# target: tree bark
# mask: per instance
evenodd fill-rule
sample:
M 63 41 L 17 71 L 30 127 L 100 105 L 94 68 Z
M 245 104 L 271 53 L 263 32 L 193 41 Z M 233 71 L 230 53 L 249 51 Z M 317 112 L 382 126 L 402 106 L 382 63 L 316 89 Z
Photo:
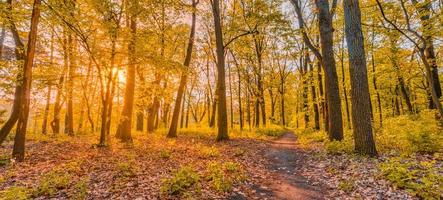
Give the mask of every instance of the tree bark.
M 322 54 L 322 65 L 324 69 L 325 73 L 326 93 L 326 97 L 328 104 L 328 118 L 329 124 L 328 124 L 330 140 L 343 140 L 343 128 L 341 103 L 338 82 L 338 78 L 336 70 L 336 66 L 333 49 L 333 33 L 332 16 L 329 10 L 329 4 L 328 0 L 316 0 L 316 5 L 319 11 L 318 15 L 319 19 L 318 19 L 320 30 L 320 41 Z
M 46 102 L 44 113 L 42 125 L 42 134 L 47 134 L 47 124 L 49 111 L 50 107 L 50 103 L 51 95 L 52 85 L 48 83 L 48 89 L 47 93 Z
M 117 134 L 122 142 L 132 142 L 132 121 L 134 102 L 134 98 L 136 75 L 136 43 L 137 23 L 137 19 L 136 14 L 132 13 L 131 12 L 129 26 L 131 34 L 131 39 L 128 45 L 128 64 L 127 69 L 126 84 L 123 108 L 119 125 L 117 129 Z M 138 0 L 130 0 L 129 3 L 129 7 L 133 9 L 138 6 Z
M 196 0 L 192 0 L 192 5 L 193 9 L 192 14 L 192 22 L 190 35 L 189 37 L 187 50 L 185 58 L 184 65 L 185 68 L 181 75 L 180 82 L 177 94 L 175 101 L 175 104 L 173 112 L 171 124 L 167 135 L 168 138 L 172 138 L 177 137 L 177 130 L 180 111 L 181 106 L 186 85 L 188 76 L 188 70 L 191 61 L 194 42 L 196 25 L 196 8 L 198 3 Z
M 40 15 L 40 10 L 41 0 L 34 0 L 33 8 L 32 12 L 30 30 L 28 38 L 28 42 L 27 46 L 25 62 L 23 68 L 23 74 L 21 82 L 23 91 L 22 95 L 19 97 L 22 99 L 21 102 L 18 123 L 17 121 L 16 135 L 14 141 L 12 156 L 19 162 L 23 161 L 25 156 L 25 140 L 27 128 L 27 124 L 29 115 L 30 95 L 31 91 L 32 75 L 32 69 L 34 60 L 36 43 L 37 37 L 38 26 Z
M 74 134 L 73 117 L 73 99 L 74 81 L 75 65 L 74 44 L 73 37 L 71 33 L 68 33 L 68 42 L 67 46 L 68 50 L 68 58 L 69 62 L 68 69 L 68 74 L 67 78 L 66 87 L 67 92 L 66 99 L 66 112 L 65 125 L 64 133 L 71 136 Z
M 319 113 L 318 102 L 316 92 L 316 88 L 314 82 L 313 73 L 314 75 L 313 63 L 309 62 L 309 68 L 310 72 L 309 76 L 311 88 L 312 103 L 314 114 L 314 129 L 316 130 L 320 130 L 320 120 Z
M 377 155 L 375 144 L 372 132 L 372 126 L 370 104 L 370 98 L 366 64 L 363 35 L 361 27 L 361 15 L 358 0 L 344 0 L 343 6 L 344 6 L 345 21 L 346 37 L 348 48 L 350 68 L 352 99 L 352 116 L 355 146 L 355 151 L 364 155 L 375 156 Z
M 212 0 L 212 7 L 214 22 L 215 33 L 216 43 L 217 65 L 217 79 L 218 85 L 217 83 L 218 101 L 217 124 L 218 126 L 217 141 L 220 141 L 229 139 L 228 132 L 227 117 L 226 94 L 225 71 L 225 60 L 224 51 L 223 36 L 220 15 L 220 9 L 219 0 Z

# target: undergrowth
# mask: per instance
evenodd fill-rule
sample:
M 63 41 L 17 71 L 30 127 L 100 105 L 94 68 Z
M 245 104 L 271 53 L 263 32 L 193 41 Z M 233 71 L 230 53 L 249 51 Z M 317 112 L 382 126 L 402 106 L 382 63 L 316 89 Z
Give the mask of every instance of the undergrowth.
M 416 196 L 422 199 L 426 199 L 430 200 L 433 199 L 437 200 L 443 198 L 443 176 L 441 170 L 439 173 L 435 160 L 431 161 L 422 161 L 420 162 L 412 158 L 404 157 L 394 157 L 380 164 L 381 175 L 391 182 L 395 187 L 407 190 L 407 191 Z

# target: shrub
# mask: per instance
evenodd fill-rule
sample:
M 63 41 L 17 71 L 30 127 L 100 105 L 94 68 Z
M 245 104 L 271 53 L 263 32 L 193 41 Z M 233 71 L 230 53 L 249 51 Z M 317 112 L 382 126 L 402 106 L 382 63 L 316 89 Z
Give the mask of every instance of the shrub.
M 197 185 L 197 190 L 199 190 L 199 186 L 197 184 L 199 183 L 200 177 L 191 167 L 187 166 L 183 167 L 178 170 L 174 172 L 172 177 L 168 179 L 164 179 L 162 182 L 161 191 L 161 193 L 171 195 L 177 195 L 182 194 L 186 192 L 193 187 Z
M 353 151 L 353 146 L 351 141 L 347 140 L 342 140 L 344 141 L 336 141 L 326 142 L 325 148 L 327 153 L 333 155 L 339 155 L 347 153 L 352 153 Z
M 34 193 L 37 197 L 38 196 L 44 195 L 51 196 L 55 195 L 58 190 L 67 188 L 69 186 L 71 177 L 68 173 L 55 171 L 52 171 L 42 176 L 41 180 L 39 184 L 36 188 Z
M 87 195 L 88 185 L 88 179 L 83 179 L 79 181 L 75 184 L 75 192 L 73 198 L 73 199 L 80 200 L 86 199 Z
M 160 158 L 167 159 L 169 159 L 172 155 L 172 151 L 168 150 L 164 150 L 164 149 L 160 151 Z
M 338 188 L 343 191 L 347 193 L 349 193 L 353 191 L 355 187 L 355 182 L 352 180 L 341 180 L 339 183 Z
M 405 189 L 412 194 L 417 196 L 422 199 L 441 199 L 443 192 L 443 177 L 441 173 L 442 172 L 438 172 L 438 167 L 435 163 L 435 161 L 427 162 L 418 162 L 413 159 L 408 158 L 394 157 L 381 164 L 380 165 L 381 174 L 394 185 L 394 187 Z
M 200 149 L 200 153 L 203 158 L 213 158 L 218 157 L 220 156 L 220 152 L 219 151 L 216 147 L 212 146 L 211 147 L 201 146 Z
M 226 192 L 231 190 L 232 186 L 232 180 L 231 180 L 227 177 L 226 177 L 221 164 L 219 163 L 210 163 L 207 168 L 208 172 L 206 178 L 211 183 L 211 187 L 215 189 L 216 191 L 221 192 Z
M 8 155 L 1 155 L 0 158 L 0 167 L 8 166 L 11 162 L 10 156 Z
M 443 131 L 435 117 L 435 112 L 426 110 L 417 115 L 407 116 L 406 115 L 384 120 L 384 128 L 376 134 L 376 142 L 378 149 L 384 151 L 388 150 L 392 151 L 396 151 L 404 153 L 434 153 L 441 150 L 443 147 L 442 140 L 443 142 Z
M 227 192 L 232 190 L 232 187 L 235 182 L 237 182 L 245 180 L 245 176 L 244 175 L 243 170 L 240 164 L 232 162 L 226 162 L 222 164 L 218 162 L 213 162 L 208 164 L 207 168 L 206 179 L 210 184 L 212 188 L 218 192 Z
M 30 191 L 28 188 L 22 187 L 14 186 L 1 191 L 0 192 L 0 199 L 3 200 L 25 200 L 30 198 Z
M 273 125 L 268 127 L 255 129 L 255 133 L 260 136 L 280 137 L 280 136 L 284 135 L 287 131 L 286 129 L 280 126 Z
M 137 165 L 136 165 L 134 161 L 128 160 L 130 161 L 124 162 L 122 162 L 117 165 L 119 173 L 119 177 L 135 177 L 139 169 Z

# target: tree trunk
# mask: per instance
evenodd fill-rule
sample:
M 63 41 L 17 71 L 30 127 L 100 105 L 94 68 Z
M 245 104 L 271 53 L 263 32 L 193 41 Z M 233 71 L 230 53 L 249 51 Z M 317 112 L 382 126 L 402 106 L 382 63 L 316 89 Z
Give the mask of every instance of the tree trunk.
M 191 30 L 189 38 L 187 50 L 184 63 L 185 69 L 182 73 L 178 90 L 177 95 L 175 100 L 175 104 L 173 112 L 171 124 L 168 132 L 167 137 L 172 138 L 177 137 L 177 129 L 181 106 L 187 81 L 188 75 L 188 69 L 191 61 L 194 42 L 196 25 L 196 8 L 197 4 L 196 0 L 193 0 L 192 3 L 193 8 L 192 17 L 192 21 Z
M 329 4 L 328 0 L 316 0 L 316 5 L 319 11 L 318 15 L 319 19 L 318 19 L 320 30 L 320 37 L 322 56 L 322 65 L 324 69 L 325 73 L 326 94 L 326 98 L 328 103 L 328 131 L 330 140 L 343 140 L 343 128 L 341 103 L 338 83 L 338 79 L 336 70 L 336 66 L 333 49 L 333 35 L 332 16 L 329 10 Z
M 68 42 L 67 46 L 68 50 L 68 58 L 69 62 L 68 69 L 68 75 L 66 85 L 67 94 L 66 111 L 65 125 L 64 133 L 71 136 L 74 134 L 73 117 L 73 97 L 74 83 L 75 63 L 75 59 L 74 50 L 75 52 L 73 37 L 71 33 L 68 33 Z
M 380 94 L 378 89 L 377 82 L 375 65 L 374 46 L 375 34 L 373 31 L 373 34 L 371 42 L 371 55 L 372 73 L 372 81 L 376 95 L 377 102 L 379 115 L 379 124 L 381 128 L 383 125 L 383 116 L 382 111 Z
M 345 47 L 344 45 L 345 35 L 343 34 L 342 39 L 341 49 L 340 51 L 341 55 L 340 56 L 340 60 L 342 76 L 342 86 L 345 103 L 345 107 L 347 123 L 347 128 L 350 129 L 352 129 L 351 128 L 350 109 L 349 108 L 348 96 L 346 84 L 346 79 L 344 67 L 344 51 Z M 345 32 L 345 28 L 343 25 L 343 33 L 344 33 Z
M 13 151 L 12 155 L 16 160 L 20 162 L 24 160 L 25 152 L 25 138 L 27 129 L 27 125 L 29 114 L 30 95 L 31 91 L 32 75 L 32 69 L 34 60 L 38 26 L 40 15 L 40 8 L 41 0 L 34 0 L 30 29 L 26 53 L 27 53 L 25 61 L 23 68 L 23 74 L 21 82 L 23 91 L 22 95 L 19 97 L 22 99 L 21 102 L 18 123 L 17 121 L 16 135 L 14 141 Z
M 142 132 L 144 128 L 144 114 L 142 110 L 140 110 L 137 112 L 136 121 L 136 130 Z
M 361 25 L 361 15 L 358 0 L 344 0 L 345 26 L 349 57 L 352 94 L 352 116 L 355 146 L 356 152 L 366 155 L 373 156 L 377 155 L 375 144 L 372 132 L 372 126 L 370 104 L 370 98 L 367 74 L 364 45 L 364 40 Z
M 3 54 L 4 40 L 6 36 L 6 27 L 3 26 L 2 29 L 0 37 L 0 59 L 4 58 L 3 57 Z
M 230 128 L 233 129 L 234 125 L 234 118 L 233 101 L 233 97 L 232 86 L 231 71 L 231 67 L 228 63 L 228 74 L 229 86 L 230 102 Z
M 240 130 L 243 130 L 244 124 L 242 103 L 241 92 L 242 92 L 241 87 L 242 86 L 241 81 L 241 75 L 240 66 L 234 54 L 231 52 L 234 62 L 236 66 L 237 71 L 238 85 L 237 92 L 239 108 L 239 120 Z
M 442 96 L 442 92 L 439 77 L 438 71 L 437 60 L 435 54 L 433 40 L 433 23 L 430 18 L 431 8 L 431 1 L 420 2 L 416 0 L 411 0 L 415 7 L 420 17 L 421 28 L 423 32 L 423 36 L 426 42 L 426 47 L 424 51 L 425 58 L 428 62 L 430 67 L 430 76 L 433 80 L 434 85 L 433 87 L 435 90 L 437 98 L 438 100 Z M 436 109 L 435 102 L 429 104 L 431 109 Z
M 126 86 L 125 90 L 124 103 L 123 107 L 120 121 L 117 130 L 117 134 L 122 142 L 132 142 L 132 134 L 131 136 L 132 128 L 132 121 L 134 102 L 134 97 L 136 74 L 136 45 L 137 19 L 136 14 L 132 13 L 131 12 L 130 17 L 129 27 L 131 32 L 131 39 L 128 45 L 128 62 L 126 80 Z M 132 0 L 128 3 L 131 8 L 135 8 L 137 5 L 137 0 Z
M 180 119 L 181 117 L 180 122 L 180 128 L 183 128 L 184 126 L 184 117 L 185 105 L 186 91 L 184 91 L 183 94 L 182 100 Z
M 153 133 L 155 129 L 155 119 L 158 113 L 158 110 L 160 106 L 160 103 L 157 97 L 158 96 L 155 96 L 152 105 L 150 107 L 148 112 L 147 123 L 147 132 L 149 133 Z
M 309 55 L 306 49 L 304 51 L 304 57 L 300 57 L 300 63 L 302 67 L 300 70 L 301 70 L 302 85 L 303 89 L 302 93 L 303 101 L 304 123 L 305 128 L 309 128 L 309 118 L 308 99 L 308 93 L 307 76 L 308 62 Z
M 47 125 L 48 117 L 50 106 L 51 92 L 52 88 L 50 84 L 48 82 L 48 90 L 46 99 L 46 103 L 44 113 L 42 125 L 42 132 L 43 134 L 47 134 Z
M 15 89 L 14 95 L 14 99 L 11 113 L 8 119 L 4 124 L 0 130 L 0 144 L 2 144 L 18 120 L 22 102 L 21 96 L 23 92 L 22 85 L 17 83 Z M 24 53 L 25 49 L 23 44 L 20 38 L 19 33 L 12 18 L 12 13 L 8 13 L 7 17 L 16 48 L 15 49 L 16 61 L 27 61 Z M 8 12 L 12 11 L 12 0 L 7 0 Z M 21 82 L 21 76 L 19 73 L 17 76 L 17 82 Z M 20 65 L 19 67 L 19 71 L 22 70 Z
M 212 8 L 214 20 L 215 35 L 216 41 L 217 65 L 217 81 L 218 103 L 217 122 L 218 128 L 217 141 L 220 141 L 229 139 L 228 133 L 227 120 L 226 92 L 225 75 L 225 60 L 224 51 L 223 36 L 220 15 L 220 9 L 219 0 L 212 0 Z
M 313 63 L 309 62 L 309 68 L 310 72 L 309 76 L 311 88 L 312 103 L 314 114 L 314 129 L 316 130 L 320 130 L 320 121 L 318 104 L 316 92 L 316 88 L 314 82 L 313 73 L 314 75 Z

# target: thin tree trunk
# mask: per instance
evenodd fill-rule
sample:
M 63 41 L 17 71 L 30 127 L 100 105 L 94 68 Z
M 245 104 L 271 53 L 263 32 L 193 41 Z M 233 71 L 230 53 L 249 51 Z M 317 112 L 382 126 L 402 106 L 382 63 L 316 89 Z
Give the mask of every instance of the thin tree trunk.
M 314 75 L 313 63 L 309 62 L 309 68 L 310 72 L 309 76 L 311 88 L 311 94 L 313 103 L 312 103 L 314 114 L 314 129 L 316 130 L 320 130 L 320 120 L 319 113 L 318 102 L 316 94 L 316 88 L 314 82 L 313 73 Z
M 229 85 L 230 101 L 230 126 L 232 130 L 234 126 L 234 118 L 233 101 L 233 97 L 232 86 L 231 71 L 231 67 L 228 63 L 228 71 Z
M 50 107 L 50 103 L 51 95 L 52 85 L 48 83 L 48 90 L 46 99 L 46 103 L 44 113 L 42 125 L 42 132 L 43 134 L 47 134 L 47 124 L 49 111 Z
M 307 71 L 309 62 L 308 59 L 309 55 L 306 49 L 304 51 L 304 57 L 300 57 L 300 63 L 302 67 L 300 70 L 301 70 L 302 85 L 303 89 L 302 91 L 303 103 L 304 120 L 304 124 L 305 128 L 308 128 L 310 119 L 309 118 L 308 99 L 308 93 L 307 76 Z
M 342 39 L 341 52 L 340 60 L 341 64 L 342 80 L 343 95 L 344 93 L 345 107 L 346 113 L 347 125 L 348 129 L 351 129 L 351 125 L 350 112 L 348 98 L 346 83 L 346 79 L 344 67 L 344 39 L 345 41 L 344 34 L 343 35 Z M 345 29 L 343 26 L 343 30 Z M 343 33 L 345 32 L 344 30 Z
M 191 30 L 189 38 L 187 50 L 184 63 L 185 69 L 182 73 L 180 80 L 180 82 L 177 94 L 174 108 L 172 118 L 171 124 L 167 135 L 170 138 L 177 137 L 177 129 L 180 112 L 181 105 L 182 103 L 181 102 L 183 98 L 187 80 L 188 76 L 188 71 L 187 71 L 191 61 L 194 42 L 196 25 L 196 9 L 198 2 L 195 0 L 193 0 L 192 3 L 193 10 L 192 15 L 192 21 Z
M 374 47 L 375 33 L 373 32 L 371 43 L 371 55 L 372 73 L 372 80 L 375 92 L 376 92 L 377 106 L 378 104 L 379 119 L 380 127 L 384 126 L 383 125 L 383 116 L 381 102 L 380 94 L 378 89 L 377 82 L 375 64 Z
M 234 54 L 231 52 L 234 62 L 236 66 L 238 79 L 238 85 L 237 92 L 239 108 L 239 120 L 240 130 L 243 130 L 244 124 L 243 110 L 242 105 L 242 99 L 241 95 L 242 91 L 241 88 L 242 84 L 241 83 L 241 73 L 239 63 L 238 63 L 236 58 Z
M 4 40 L 6 36 L 6 27 L 4 26 L 3 25 L 0 37 L 0 59 L 4 58 L 3 57 L 3 54 Z
M 74 134 L 73 119 L 73 97 L 74 83 L 75 63 L 75 59 L 74 50 L 75 52 L 73 37 L 71 33 L 68 33 L 68 42 L 67 46 L 68 50 L 68 58 L 69 62 L 68 67 L 68 75 L 66 85 L 67 94 L 66 111 L 65 125 L 66 125 L 64 130 L 65 134 L 72 136 Z

